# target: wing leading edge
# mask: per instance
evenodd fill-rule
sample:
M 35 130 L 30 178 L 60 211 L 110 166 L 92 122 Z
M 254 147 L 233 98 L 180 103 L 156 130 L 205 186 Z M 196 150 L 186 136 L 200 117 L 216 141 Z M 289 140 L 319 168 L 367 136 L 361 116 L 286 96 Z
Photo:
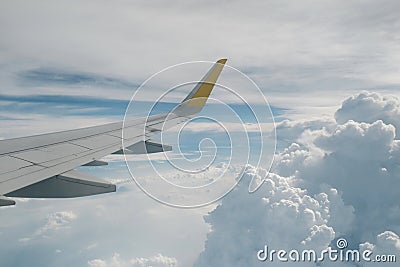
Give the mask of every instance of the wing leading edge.
M 73 130 L 40 135 L 4 140 L 0 140 L 0 206 L 14 205 L 15 201 L 8 197 L 47 198 L 66 198 L 92 195 L 112 192 L 116 192 L 116 186 L 103 180 L 75 170 L 78 166 L 99 166 L 108 164 L 99 160 L 106 155 L 125 152 L 131 154 L 154 153 L 171 150 L 170 146 L 155 143 L 149 141 L 150 136 L 172 126 L 182 123 L 203 108 L 224 66 L 226 59 L 219 59 L 188 95 L 175 109 L 167 113 L 154 115 L 148 117 L 135 119 L 124 123 L 120 122 Z M 128 130 L 129 135 L 122 136 L 122 127 Z

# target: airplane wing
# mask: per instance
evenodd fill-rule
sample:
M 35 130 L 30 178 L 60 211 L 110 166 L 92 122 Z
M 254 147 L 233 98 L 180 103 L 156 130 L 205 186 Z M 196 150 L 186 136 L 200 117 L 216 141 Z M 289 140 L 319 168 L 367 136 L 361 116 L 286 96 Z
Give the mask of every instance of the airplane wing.
M 80 166 L 92 166 L 107 165 L 107 163 L 99 160 L 106 155 L 126 153 L 133 154 L 154 153 L 171 150 L 170 146 L 159 144 L 149 141 L 150 136 L 172 126 L 182 123 L 201 110 L 205 104 L 227 59 L 219 59 L 209 71 L 182 102 L 170 112 L 132 120 L 66 131 L 19 138 L 4 140 L 0 140 L 0 206 L 14 205 L 15 201 L 9 197 L 44 198 L 66 198 L 92 195 L 116 191 L 116 186 L 105 181 L 74 169 Z

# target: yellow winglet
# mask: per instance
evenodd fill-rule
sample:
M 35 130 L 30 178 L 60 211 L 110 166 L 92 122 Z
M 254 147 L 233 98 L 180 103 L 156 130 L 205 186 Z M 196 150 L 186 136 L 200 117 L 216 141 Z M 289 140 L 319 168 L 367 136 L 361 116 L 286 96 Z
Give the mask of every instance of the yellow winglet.
M 214 87 L 215 84 L 227 60 L 228 59 L 219 59 L 213 66 L 195 87 L 188 96 L 181 102 L 190 107 L 202 108 L 205 104 Z
M 227 60 L 228 59 L 220 59 L 216 62 L 220 64 L 225 64 Z

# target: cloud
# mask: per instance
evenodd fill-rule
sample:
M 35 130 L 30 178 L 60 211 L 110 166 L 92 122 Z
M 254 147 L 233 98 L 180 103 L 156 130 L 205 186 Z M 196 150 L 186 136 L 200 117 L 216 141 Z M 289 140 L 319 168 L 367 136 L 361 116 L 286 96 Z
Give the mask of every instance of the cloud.
M 160 254 L 147 258 L 135 258 L 130 261 L 131 265 L 135 267 L 174 267 L 178 266 L 177 260 L 174 258 L 164 256 Z
M 341 107 L 336 111 L 335 116 L 336 121 L 340 124 L 343 124 L 348 121 L 351 120 L 358 122 L 372 123 L 378 120 L 382 120 L 386 124 L 390 124 L 395 125 L 396 129 L 400 129 L 400 100 L 394 96 L 386 96 L 372 92 L 365 91 L 363 92 L 348 98 L 343 102 Z
M 49 215 L 46 224 L 36 232 L 38 235 L 42 235 L 49 231 L 59 230 L 60 229 L 64 228 L 70 223 L 77 218 L 77 215 L 70 211 L 62 211 L 60 212 L 56 212 Z
M 291 142 L 297 141 L 301 136 L 306 129 L 311 131 L 326 128 L 330 129 L 335 126 L 334 121 L 330 118 L 326 118 L 324 119 L 308 120 L 302 119 L 304 120 L 290 120 L 286 119 L 276 125 L 277 136 L 279 136 L 280 141 L 284 141 Z
M 0 210 L 4 216 L 0 228 L 0 234 L 1 238 L 8 241 L 0 245 L 0 266 L 26 266 L 33 263 L 40 266 L 87 266 L 89 261 L 98 259 L 93 264 L 105 263 L 112 266 L 114 252 L 120 255 L 116 258 L 121 265 L 132 266 L 131 259 L 149 259 L 148 264 L 155 263 L 159 253 L 166 258 L 175 258 L 180 266 L 191 266 L 203 246 L 203 241 L 209 228 L 203 221 L 202 216 L 212 207 L 197 209 L 174 209 L 161 204 L 148 197 L 132 182 L 118 186 L 117 193 L 72 199 L 33 199 L 27 202 L 20 202 L 15 207 Z M 111 165 L 104 168 L 108 171 L 94 170 L 92 174 L 101 178 L 114 177 L 130 177 L 125 167 L 120 167 Z M 20 238 L 30 238 L 25 242 L 20 242 Z
M 336 120 L 285 121 L 278 125 L 278 140 L 284 148 L 277 153 L 272 172 L 259 191 L 250 195 L 242 184 L 224 199 L 219 206 L 205 218 L 212 228 L 205 245 L 205 249 L 198 258 L 197 266 L 208 266 L 214 261 L 221 265 L 233 265 L 235 260 L 239 260 L 239 266 L 254 266 L 258 263 L 254 253 L 266 243 L 272 248 L 281 249 L 300 249 L 306 247 L 320 250 L 329 246 L 334 247 L 336 238 L 345 237 L 352 248 L 365 247 L 368 240 L 376 253 L 398 253 L 399 240 L 397 235 L 400 231 L 400 209 L 398 203 L 398 189 L 400 185 L 399 163 L 400 159 L 400 142 L 396 138 L 396 125 L 387 122 L 397 116 L 400 106 L 380 103 L 392 98 L 373 93 L 362 92 L 344 101 L 341 107 L 336 113 Z M 242 181 L 249 180 L 249 177 L 263 177 L 264 170 L 260 173 L 249 166 Z M 349 103 L 354 99 L 362 99 L 359 105 L 362 112 L 350 112 Z M 372 96 L 372 107 L 364 108 L 367 96 Z M 279 130 L 284 131 L 283 142 L 280 138 Z M 353 109 L 357 111 L 357 103 L 352 103 Z M 289 140 L 293 142 L 285 147 Z M 330 266 L 329 262 L 321 266 Z M 375 99 L 381 100 L 377 105 Z
M 148 258 L 132 258 L 131 260 L 125 261 L 121 259 L 119 254 L 115 253 L 114 254 L 109 261 L 107 261 L 100 259 L 94 259 L 87 262 L 90 267 L 122 267 L 126 266 L 135 267 L 174 267 L 178 266 L 177 259 L 169 257 L 158 254 Z
M 394 146 L 395 128 L 391 125 L 386 125 L 380 120 L 370 123 L 359 123 L 351 120 L 342 125 L 338 125 L 334 132 L 325 134 L 321 132 L 314 142 L 318 147 L 330 152 L 330 155 L 334 154 L 335 157 L 346 158 L 350 158 L 356 161 L 358 158 L 361 162 L 367 160 L 374 161 L 383 161 L 388 160 L 392 151 L 392 147 L 396 149 Z
M 88 261 L 88 265 L 92 267 L 106 267 L 107 265 L 107 263 L 103 260 L 99 259 L 96 259 Z
M 329 245 L 336 235 L 335 230 L 339 233 L 346 230 L 352 222 L 353 212 L 352 208 L 344 205 L 337 191 L 332 189 L 314 196 L 310 196 L 307 191 L 294 186 L 291 180 L 275 174 L 270 175 L 263 186 L 253 194 L 248 194 L 248 184 L 253 177 L 265 173 L 265 170 L 258 170 L 248 165 L 240 185 L 222 200 L 220 205 L 204 219 L 212 226 L 205 245 L 205 249 L 196 261 L 196 266 L 256 266 L 265 264 L 258 261 L 256 255 L 257 251 L 267 245 L 272 249 L 313 249 L 320 251 Z M 336 218 L 347 218 L 346 222 L 337 220 Z
M 278 155 L 274 171 L 282 175 L 288 176 L 295 180 L 296 185 L 308 190 L 312 194 L 325 191 L 325 185 L 337 189 L 340 193 L 345 204 L 353 207 L 356 215 L 352 231 L 348 232 L 356 243 L 368 239 L 373 239 L 377 234 L 389 229 L 400 230 L 398 220 L 400 214 L 396 200 L 397 196 L 396 188 L 400 186 L 399 163 L 399 141 L 395 139 L 395 127 L 378 120 L 370 123 L 353 121 L 353 116 L 343 124 L 337 124 L 334 129 L 327 130 L 322 123 L 320 129 L 308 132 L 310 139 L 302 143 L 300 138 L 297 143 L 289 146 Z M 304 128 L 303 138 L 308 129 Z M 365 115 L 368 119 L 369 115 L 367 111 Z M 293 129 L 297 133 L 298 129 Z
M 295 176 L 303 187 L 314 193 L 322 190 L 322 185 L 327 184 L 342 193 L 344 203 L 353 206 L 357 215 L 353 232 L 351 233 L 356 243 L 388 229 L 399 229 L 398 221 L 400 214 L 398 210 L 396 187 L 400 186 L 399 163 L 399 141 L 395 139 L 395 126 L 385 124 L 379 120 L 372 123 L 363 123 L 349 121 L 342 125 L 338 125 L 333 132 L 318 131 L 313 144 L 324 153 L 314 153 L 305 158 L 303 166 L 296 170 Z M 300 150 L 293 153 L 308 153 Z M 298 160 L 299 156 L 292 158 Z
M 123 88 L 132 90 L 140 85 L 127 81 L 111 77 L 102 76 L 94 74 L 86 73 L 79 73 L 42 69 L 32 69 L 26 71 L 20 72 L 18 75 L 17 82 L 25 86 L 53 86 L 57 85 L 74 86 L 79 86 L 86 87 L 90 86 L 112 88 Z
M 367 242 L 360 244 L 360 251 L 370 250 L 373 254 L 369 257 L 374 261 L 376 260 L 375 256 L 379 255 L 380 257 L 383 256 L 387 259 L 385 260 L 388 261 L 388 256 L 395 256 L 396 261 L 393 262 L 393 259 L 391 259 L 391 262 L 387 262 L 384 263 L 385 266 L 397 266 L 398 264 L 397 262 L 400 257 L 400 240 L 399 236 L 395 233 L 391 231 L 385 231 L 385 232 L 378 234 L 376 238 L 376 244 L 372 244 Z M 376 266 L 377 262 L 368 262 L 363 265 L 365 267 L 372 266 Z
M 150 4 L 145 1 L 111 4 L 105 1 L 99 2 L 62 1 L 56 4 L 47 0 L 45 8 L 34 3 L 22 6 L 16 2 L 3 2 L 1 6 L 3 21 L 0 30 L 5 33 L 0 43 L 2 50 L 1 79 L 4 90 L 22 95 L 31 90 L 33 85 L 27 87 L 15 85 L 15 78 L 27 77 L 30 82 L 43 78 L 49 83 L 84 85 L 76 88 L 61 86 L 34 86 L 35 92 L 43 94 L 57 93 L 109 97 L 121 99 L 128 99 L 132 93 L 119 89 L 120 85 L 140 83 L 152 74 L 170 65 L 191 60 L 214 60 L 222 56 L 228 57 L 232 65 L 246 72 L 275 99 L 279 98 L 291 109 L 291 105 L 307 107 L 311 98 L 314 106 L 321 106 L 321 100 L 331 103 L 331 97 L 337 98 L 350 88 L 373 88 L 392 89 L 399 83 L 397 66 L 400 60 L 398 50 L 399 24 L 397 1 L 384 0 L 383 4 L 370 0 L 341 3 L 338 10 L 336 1 L 317 2 L 308 0 L 302 3 L 287 1 L 268 1 L 249 3 L 233 1 L 229 7 L 219 4 L 199 6 L 194 0 L 167 6 L 159 1 Z M 102 88 L 90 86 L 93 79 L 107 85 Z M 110 81 L 117 82 L 111 97 L 108 86 Z M 223 21 L 218 27 L 214 27 L 214 21 Z M 153 19 L 152 24 L 146 23 L 150 15 Z M 205 37 L 213 42 L 204 42 Z
M 40 237 L 45 238 L 50 236 L 55 233 L 54 232 L 69 228 L 70 223 L 76 219 L 77 219 L 77 215 L 71 211 L 60 211 L 58 212 L 52 213 L 47 216 L 47 220 L 46 224 L 38 229 L 29 237 L 20 239 L 21 242 L 26 242 L 31 240 L 34 238 Z

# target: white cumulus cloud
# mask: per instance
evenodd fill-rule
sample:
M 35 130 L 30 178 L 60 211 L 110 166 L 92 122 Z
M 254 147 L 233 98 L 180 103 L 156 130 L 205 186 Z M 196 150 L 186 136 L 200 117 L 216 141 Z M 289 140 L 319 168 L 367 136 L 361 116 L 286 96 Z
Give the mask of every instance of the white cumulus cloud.
M 288 144 L 277 153 L 272 172 L 259 191 L 253 194 L 247 192 L 243 182 L 259 175 L 253 167 L 247 167 L 244 178 L 238 188 L 222 200 L 219 206 L 205 218 L 211 227 L 205 246 L 196 263 L 197 266 L 255 266 L 260 263 L 255 255 L 257 251 L 267 245 L 272 249 L 313 249 L 320 251 L 329 247 L 335 248 L 336 238 L 345 237 L 351 248 L 370 249 L 375 253 L 398 255 L 400 244 L 398 234 L 400 230 L 400 207 L 398 203 L 398 188 L 400 188 L 400 142 L 395 138 L 399 124 L 400 102 L 396 98 L 368 92 L 363 92 L 345 100 L 335 114 L 335 120 L 327 119 L 308 121 L 284 121 L 277 126 L 279 140 L 283 145 Z M 326 261 L 321 266 L 355 266 L 351 263 L 334 263 Z M 280 138 L 279 131 L 283 136 L 283 143 Z
M 398 262 L 397 262 L 400 258 L 400 240 L 399 236 L 395 233 L 391 231 L 386 231 L 379 234 L 376 239 L 376 244 L 372 244 L 367 242 L 360 244 L 360 251 L 370 250 L 373 253 L 369 257 L 372 261 L 364 263 L 364 267 L 372 266 L 376 266 L 378 264 L 383 264 L 386 266 L 398 266 Z M 378 263 L 375 261 L 383 261 L 382 263 Z
M 219 206 L 206 217 L 206 221 L 211 224 L 212 228 L 204 249 L 195 266 L 253 266 L 266 264 L 258 261 L 256 253 L 266 245 L 276 249 L 300 249 L 312 249 L 320 251 L 328 246 L 335 237 L 334 227 L 345 231 L 348 226 L 336 220 L 335 216 L 347 218 L 353 218 L 353 209 L 343 204 L 337 191 L 333 189 L 311 197 L 307 191 L 294 186 L 291 180 L 275 174 L 270 175 L 263 186 L 253 194 L 248 193 L 247 185 L 253 177 L 264 171 L 248 166 L 242 181 L 237 188 L 224 198 Z M 346 220 L 349 224 L 352 220 Z
M 393 124 L 398 129 L 400 129 L 400 101 L 397 97 L 391 96 L 386 96 L 373 92 L 364 91 L 359 94 L 350 97 L 345 100 L 340 108 L 336 111 L 335 116 L 336 121 L 341 125 L 349 120 L 353 120 L 359 122 L 363 122 L 372 123 L 378 120 L 381 120 L 387 124 Z

